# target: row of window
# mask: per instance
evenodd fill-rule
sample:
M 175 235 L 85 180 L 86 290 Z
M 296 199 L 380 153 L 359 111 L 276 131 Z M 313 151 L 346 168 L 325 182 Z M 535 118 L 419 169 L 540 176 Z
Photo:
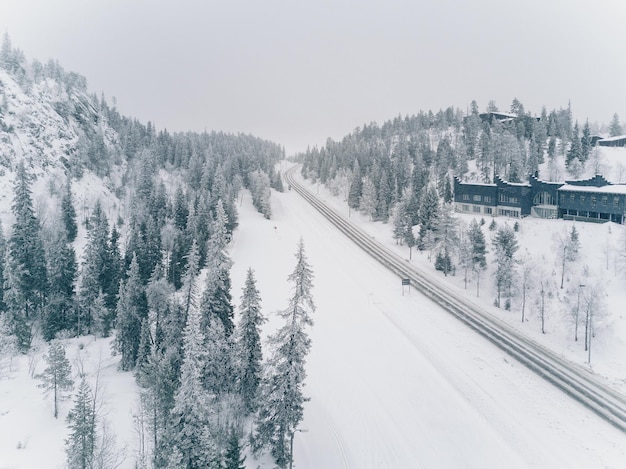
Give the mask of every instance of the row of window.
M 492 197 L 487 195 L 483 196 L 479 195 L 473 195 L 472 197 L 472 201 L 477 202 L 491 203 L 492 201 Z M 468 194 L 463 194 L 461 198 L 465 201 L 469 201 L 470 199 L 470 195 Z
M 620 197 L 614 195 L 613 200 L 613 208 L 619 208 Z M 592 207 L 595 207 L 597 203 L 597 196 L 593 194 L 590 197 L 590 202 Z M 601 197 L 602 206 L 608 206 L 608 196 L 605 195 Z M 580 194 L 579 199 L 581 203 L 586 203 L 586 194 Z M 576 194 L 570 192 L 570 203 L 575 204 L 575 198 Z
M 518 218 L 520 217 L 520 211 L 518 210 L 504 209 L 498 209 L 498 215 L 501 216 L 505 216 L 509 217 Z
M 507 203 L 512 204 L 518 204 L 519 202 L 519 197 L 509 196 L 503 193 L 502 193 L 500 194 L 499 195 L 499 202 Z
M 479 205 L 474 205 L 462 204 L 461 207 L 461 211 L 468 213 L 470 212 L 470 206 L 472 212 L 477 214 L 481 213 L 489 215 L 492 215 L 493 213 L 492 207 L 482 207 Z
M 470 213 L 470 206 L 472 212 L 478 214 L 483 213 L 481 214 L 492 215 L 493 211 L 492 207 L 483 207 L 475 205 L 461 204 L 461 211 L 466 213 Z M 504 209 L 498 208 L 497 211 L 498 216 L 503 216 L 516 218 L 520 218 L 520 210 L 508 209 Z
M 534 199 L 534 205 L 555 205 L 555 201 L 551 195 L 545 192 L 540 192 Z M 499 194 L 499 203 L 518 204 L 519 202 L 519 197 L 509 196 L 505 194 Z M 472 195 L 471 200 L 475 202 L 492 203 L 492 197 L 490 196 Z M 619 208 L 620 204 L 620 197 L 614 195 L 613 200 L 613 208 Z M 597 195 L 590 195 L 590 202 L 593 208 L 597 203 Z M 605 195 L 601 199 L 602 206 L 608 206 L 609 197 Z M 587 194 L 580 194 L 579 199 L 580 203 L 585 203 L 586 201 Z M 575 203 L 576 194 L 570 192 L 570 203 L 573 204 Z M 470 201 L 470 194 L 463 194 L 461 198 L 465 201 Z

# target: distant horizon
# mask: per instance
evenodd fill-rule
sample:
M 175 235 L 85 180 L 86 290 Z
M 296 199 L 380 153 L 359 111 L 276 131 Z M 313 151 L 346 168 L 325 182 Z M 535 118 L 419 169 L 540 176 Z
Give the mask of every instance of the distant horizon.
M 324 145 L 327 139 L 339 140 L 357 127 L 430 110 L 452 108 L 466 110 L 474 99 L 483 111 L 491 99 L 505 111 L 515 97 L 532 113 L 572 106 L 574 120 L 607 126 L 615 113 L 626 123 L 625 61 L 613 59 L 621 56 L 626 33 L 621 24 L 626 5 L 612 0 L 600 0 L 591 8 L 580 0 L 530 1 L 515 5 L 489 0 L 471 6 L 459 0 L 413 4 L 397 0 L 384 3 L 365 0 L 355 8 L 347 2 L 316 1 L 293 4 L 286 1 L 217 3 L 188 0 L 175 7 L 161 0 L 149 2 L 58 0 L 4 0 L 0 8 L 0 31 L 8 33 L 14 46 L 22 50 L 29 60 L 57 60 L 65 68 L 87 77 L 90 92 L 104 93 L 109 103 L 116 96 L 120 112 L 172 132 L 211 130 L 254 135 L 283 145 L 289 154 Z
M 94 90 L 90 84 L 90 79 L 80 71 L 66 68 L 59 60 L 51 57 L 44 59 L 37 57 L 31 57 L 23 51 L 19 45 L 14 42 L 9 32 L 12 48 L 22 50 L 29 64 L 36 60 L 43 64 L 50 60 L 57 61 L 62 68 L 67 72 L 77 73 L 86 79 L 88 92 L 97 96 L 102 94 L 108 104 L 115 107 L 123 116 L 130 118 L 137 119 L 145 126 L 149 122 L 158 131 L 166 131 L 170 133 L 179 133 L 192 132 L 196 133 L 211 132 L 221 132 L 233 134 L 248 134 L 279 145 L 285 148 L 286 156 L 290 156 L 305 152 L 309 149 L 324 147 L 328 139 L 337 141 L 354 132 L 357 128 L 361 129 L 366 125 L 377 124 L 380 128 L 385 122 L 392 121 L 398 117 L 404 118 L 417 115 L 422 112 L 427 113 L 431 111 L 434 115 L 451 107 L 456 111 L 458 110 L 469 116 L 469 108 L 474 99 L 470 99 L 464 110 L 462 107 L 449 105 L 434 109 L 421 109 L 404 113 L 399 113 L 381 120 L 371 119 L 358 123 L 341 135 L 323 137 L 323 141 L 312 143 L 307 143 L 294 150 L 289 150 L 284 142 L 251 132 L 234 129 L 212 128 L 170 128 L 166 126 L 161 126 L 153 119 L 145 119 L 137 117 L 129 111 L 124 111 L 124 104 L 120 105 L 119 100 L 114 96 L 108 96 L 105 90 Z M 484 104 L 478 103 L 480 113 L 487 113 L 487 107 L 493 101 L 498 109 L 497 112 L 510 113 L 510 102 L 507 108 L 491 99 Z M 601 132 L 608 132 L 609 120 L 600 122 L 589 120 L 590 126 Z M 544 105 L 537 111 L 524 109 L 535 116 L 540 116 L 545 106 L 547 111 L 566 109 L 568 104 L 549 109 Z M 572 104 L 573 122 L 578 121 L 581 126 L 587 119 L 580 120 L 576 118 L 576 112 Z M 626 127 L 625 123 L 620 115 L 620 123 Z M 518 98 L 512 97 L 511 102 Z

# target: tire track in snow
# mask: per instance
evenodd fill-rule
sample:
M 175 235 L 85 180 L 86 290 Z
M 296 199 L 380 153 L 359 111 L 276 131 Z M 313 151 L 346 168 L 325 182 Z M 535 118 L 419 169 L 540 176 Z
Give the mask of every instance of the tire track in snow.
M 329 429 L 332 435 L 340 454 L 344 469 L 350 469 L 351 466 L 342 440 L 339 435 L 335 427 L 327 417 L 326 418 L 325 412 L 321 412 L 320 415 L 322 419 Z

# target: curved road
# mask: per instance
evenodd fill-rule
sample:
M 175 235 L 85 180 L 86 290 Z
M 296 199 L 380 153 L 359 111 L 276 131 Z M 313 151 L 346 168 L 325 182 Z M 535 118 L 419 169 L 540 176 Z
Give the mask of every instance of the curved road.
M 412 286 L 494 344 L 565 393 L 584 405 L 622 431 L 626 432 L 626 397 L 602 384 L 590 373 L 524 336 L 506 324 L 495 318 L 478 305 L 434 279 L 389 250 L 317 198 L 292 176 L 298 165 L 286 172 L 285 177 L 288 184 L 331 223 L 376 260 L 400 277 L 410 279 Z

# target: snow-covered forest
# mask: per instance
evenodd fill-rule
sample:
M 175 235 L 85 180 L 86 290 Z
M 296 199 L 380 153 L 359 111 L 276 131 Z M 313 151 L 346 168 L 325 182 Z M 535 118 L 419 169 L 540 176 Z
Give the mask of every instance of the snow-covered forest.
M 257 278 L 255 265 L 233 266 L 232 250 L 238 235 L 239 211 L 247 196 L 276 240 L 282 227 L 273 224 L 274 194 L 284 192 L 281 172 L 286 155 L 281 145 L 249 135 L 217 132 L 173 133 L 119 114 L 114 100 L 88 92 L 87 79 L 55 62 L 28 61 L 5 33 L 0 56 L 0 402 L 0 453 L 0 467 L 34 467 L 50 456 L 50 467 L 87 468 L 200 468 L 289 467 L 307 421 L 307 359 L 316 345 L 311 338 L 318 302 L 314 297 L 315 259 L 308 260 L 307 232 L 296 243 L 280 246 L 291 256 L 291 270 L 280 278 Z M 344 138 L 298 155 L 304 177 L 352 216 L 354 211 L 401 252 L 432 267 L 453 284 L 528 323 L 539 324 L 542 336 L 572 336 L 587 349 L 598 339 L 605 365 L 609 349 L 599 332 L 617 324 L 617 312 L 606 299 L 617 287 L 600 274 L 600 263 L 618 279 L 625 257 L 623 227 L 611 224 L 594 227 L 608 232 L 603 250 L 587 248 L 600 233 L 558 221 L 475 219 L 455 214 L 452 209 L 452 177 L 488 182 L 497 174 L 514 183 L 537 171 L 548 181 L 599 174 L 621 183 L 623 167 L 590 145 L 592 133 L 621 134 L 618 115 L 607 129 L 574 119 L 571 107 L 533 114 L 515 99 L 508 111 L 518 116 L 507 123 L 482 123 L 475 101 L 468 113 L 450 108 L 363 126 Z M 547 245 L 533 247 L 531 237 L 538 223 L 559 223 Z M 259 285 L 282 285 L 282 306 L 276 306 L 276 291 L 268 292 L 273 310 L 267 311 Z M 24 399 L 34 402 L 27 413 L 15 414 L 12 405 L 24 411 Z M 2 421 L 15 423 L 21 419 L 17 435 Z M 233 288 L 233 269 L 238 272 L 237 288 Z M 486 110 L 498 110 L 494 102 Z

